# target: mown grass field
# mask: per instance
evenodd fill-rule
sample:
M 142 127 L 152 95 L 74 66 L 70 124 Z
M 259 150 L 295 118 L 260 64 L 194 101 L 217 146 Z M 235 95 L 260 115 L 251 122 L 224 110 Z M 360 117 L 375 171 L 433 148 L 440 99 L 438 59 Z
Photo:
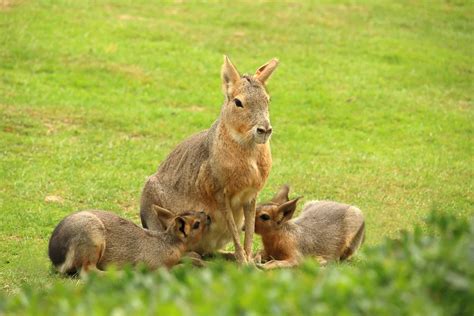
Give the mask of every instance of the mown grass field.
M 273 170 L 260 199 L 265 200 L 283 183 L 290 183 L 294 194 L 305 195 L 304 200 L 328 199 L 355 204 L 365 212 L 367 233 L 365 248 L 376 245 L 385 237 L 396 237 L 401 229 L 411 229 L 433 209 L 465 218 L 473 214 L 473 189 L 474 5 L 468 1 L 434 1 L 427 4 L 420 1 L 364 1 L 359 3 L 328 1 L 318 4 L 302 3 L 284 4 L 249 2 L 241 5 L 193 4 L 162 4 L 145 1 L 25 1 L 2 1 L 0 12 L 0 285 L 6 293 L 16 293 L 23 284 L 39 288 L 55 282 L 69 282 L 51 274 L 46 248 L 50 233 L 59 220 L 72 211 L 91 208 L 111 210 L 138 223 L 138 204 L 143 183 L 175 145 L 188 136 L 210 126 L 217 117 L 223 100 L 219 75 L 223 54 L 228 54 L 241 72 L 251 72 L 272 57 L 278 57 L 281 63 L 268 86 L 273 99 L 271 103 Z

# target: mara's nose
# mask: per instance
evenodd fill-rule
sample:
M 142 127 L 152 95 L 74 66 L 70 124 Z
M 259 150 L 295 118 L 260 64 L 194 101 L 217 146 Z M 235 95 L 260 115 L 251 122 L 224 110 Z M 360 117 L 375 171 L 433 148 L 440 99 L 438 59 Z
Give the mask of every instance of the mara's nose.
M 272 132 L 272 127 L 270 126 L 266 128 L 262 126 L 261 126 L 257 128 L 257 133 L 261 135 L 268 134 L 269 136 Z

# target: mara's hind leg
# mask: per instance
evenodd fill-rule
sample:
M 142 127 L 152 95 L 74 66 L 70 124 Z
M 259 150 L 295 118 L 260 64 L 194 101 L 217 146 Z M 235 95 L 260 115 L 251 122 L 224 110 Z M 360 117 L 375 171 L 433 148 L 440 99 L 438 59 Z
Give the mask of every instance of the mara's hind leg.
M 86 265 L 82 267 L 80 272 L 79 275 L 81 279 L 85 278 L 92 272 L 99 275 L 103 275 L 105 272 L 101 270 L 99 270 L 96 266 L 91 264 L 92 265 Z
M 364 241 L 365 239 L 365 224 L 363 221 L 361 225 L 354 236 L 348 240 L 346 246 L 341 255 L 340 257 L 340 261 L 349 259 L 360 247 Z
M 57 267 L 57 271 L 61 274 L 73 277 L 74 276 L 76 275 L 80 267 L 76 264 L 76 255 L 75 250 L 73 247 L 69 247 L 71 248 L 67 251 L 64 263 L 58 266 Z
M 318 262 L 321 267 L 323 267 L 327 265 L 328 263 L 328 259 L 324 257 L 320 256 L 315 256 L 314 259 Z
M 104 273 L 97 267 L 105 251 L 105 243 L 101 243 L 90 249 L 84 253 L 81 262 L 80 277 L 83 278 L 90 272 L 94 272 L 98 274 Z

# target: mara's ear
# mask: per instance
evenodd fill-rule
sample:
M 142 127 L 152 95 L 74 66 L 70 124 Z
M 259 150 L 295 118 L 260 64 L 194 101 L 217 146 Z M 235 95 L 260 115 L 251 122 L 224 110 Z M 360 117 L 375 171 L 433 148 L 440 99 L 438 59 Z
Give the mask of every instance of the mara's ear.
M 270 201 L 279 205 L 289 201 L 289 196 L 288 198 L 289 191 L 289 187 L 286 183 L 285 185 L 281 186 L 279 190 L 274 196 Z
M 225 95 L 227 99 L 231 98 L 233 92 L 235 88 L 241 77 L 240 76 L 239 72 L 226 55 L 224 55 L 224 62 L 221 69 L 222 88 Z
M 161 223 L 163 230 L 166 230 L 169 226 L 171 220 L 175 215 L 170 211 L 166 209 L 155 204 L 155 205 L 152 206 L 153 210 L 156 212 L 158 219 L 159 222 Z
M 283 204 L 279 206 L 277 220 L 278 224 L 280 224 L 289 220 L 292 218 L 296 208 L 298 200 L 302 197 L 297 197 L 299 198 L 294 199 Z
M 175 232 L 180 239 L 183 239 L 187 237 L 190 231 L 190 226 L 184 218 L 180 216 L 179 216 L 175 218 Z
M 154 204 L 152 207 L 159 217 L 167 218 L 171 218 L 175 215 L 172 212 L 158 205 Z
M 279 62 L 278 59 L 274 58 L 268 62 L 257 69 L 257 70 L 254 76 L 257 79 L 262 83 L 265 84 L 266 82 L 277 67 Z

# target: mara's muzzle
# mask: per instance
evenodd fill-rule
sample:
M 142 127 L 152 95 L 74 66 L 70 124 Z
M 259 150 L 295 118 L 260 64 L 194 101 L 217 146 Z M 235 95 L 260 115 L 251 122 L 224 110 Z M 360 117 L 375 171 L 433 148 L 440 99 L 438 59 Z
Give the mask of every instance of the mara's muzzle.
M 271 125 L 268 124 L 267 126 L 260 126 L 256 128 L 255 137 L 255 139 L 256 143 L 261 144 L 262 144 L 266 143 L 269 139 L 272 133 L 272 129 Z

